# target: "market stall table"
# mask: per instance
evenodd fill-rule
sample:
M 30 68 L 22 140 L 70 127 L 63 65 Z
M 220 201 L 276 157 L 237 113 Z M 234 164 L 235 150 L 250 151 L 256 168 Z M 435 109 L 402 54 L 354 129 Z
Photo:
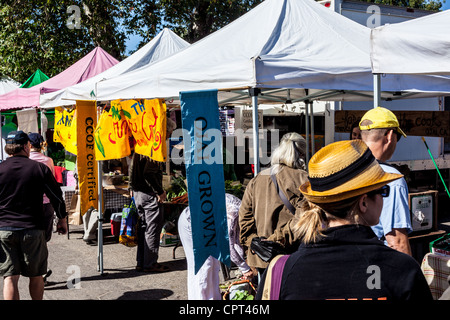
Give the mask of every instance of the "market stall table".
M 421 267 L 423 273 L 429 285 L 432 295 L 435 300 L 439 299 L 443 293 L 449 286 L 448 278 L 450 274 L 450 256 L 442 255 L 441 254 L 427 253 L 423 259 Z
M 125 205 L 129 205 L 131 200 L 131 196 L 127 185 L 116 186 L 112 185 L 104 185 L 103 188 L 103 194 L 104 204 L 103 211 L 110 210 L 113 212 L 121 212 Z M 75 189 L 75 186 L 62 186 L 61 188 L 62 190 L 67 212 L 71 209 L 72 203 L 72 197 L 78 193 L 78 190 Z M 67 235 L 69 239 L 69 227 Z M 84 214 L 83 212 L 79 214 Z M 67 225 L 69 226 L 69 221 Z
M 103 185 L 104 210 L 110 209 L 111 210 L 121 210 L 125 205 L 129 205 L 131 200 L 131 196 L 127 185 L 116 186 L 112 185 L 104 186 Z M 65 202 L 67 211 L 70 209 L 72 197 L 76 194 L 77 191 L 74 186 L 63 186 L 61 188 L 63 193 L 63 197 Z

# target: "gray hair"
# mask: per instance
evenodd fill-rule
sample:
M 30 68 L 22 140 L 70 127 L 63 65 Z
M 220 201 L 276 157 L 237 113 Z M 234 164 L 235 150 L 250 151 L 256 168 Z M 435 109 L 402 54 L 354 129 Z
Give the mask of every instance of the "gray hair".
M 273 151 L 271 159 L 271 164 L 273 167 L 274 172 L 277 172 L 280 164 L 296 169 L 301 169 L 306 170 L 305 158 L 306 154 L 305 150 L 306 148 L 306 141 L 300 134 L 293 132 L 284 135 L 281 140 L 279 146 Z

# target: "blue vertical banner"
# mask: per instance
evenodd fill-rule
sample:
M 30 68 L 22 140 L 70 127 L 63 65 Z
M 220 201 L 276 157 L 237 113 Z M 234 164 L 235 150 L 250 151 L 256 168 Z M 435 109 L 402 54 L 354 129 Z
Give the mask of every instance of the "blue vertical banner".
M 195 262 L 195 275 L 210 255 L 226 265 L 230 267 L 230 253 L 226 211 L 225 188 L 223 169 L 222 148 L 222 135 L 220 130 L 219 111 L 217 95 L 217 90 L 206 90 L 208 91 L 180 92 L 184 147 L 184 152 L 188 191 L 188 196 L 191 218 L 191 223 Z

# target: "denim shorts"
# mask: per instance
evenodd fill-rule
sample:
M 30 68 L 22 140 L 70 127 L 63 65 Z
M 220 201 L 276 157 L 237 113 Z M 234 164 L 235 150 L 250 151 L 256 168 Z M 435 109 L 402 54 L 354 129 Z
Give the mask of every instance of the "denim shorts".
M 23 229 L 25 230 L 11 231 L 0 230 L 0 275 L 4 277 L 16 275 L 22 275 L 28 277 L 35 277 L 45 275 L 47 271 L 47 267 L 48 251 L 45 236 L 45 231 L 36 229 Z

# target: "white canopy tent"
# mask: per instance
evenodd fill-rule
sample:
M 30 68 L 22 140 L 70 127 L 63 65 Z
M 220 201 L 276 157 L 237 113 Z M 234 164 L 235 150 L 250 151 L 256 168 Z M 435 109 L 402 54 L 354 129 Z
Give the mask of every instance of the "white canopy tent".
M 75 100 L 96 100 L 96 82 L 114 77 L 119 77 L 124 74 L 148 65 L 163 59 L 189 46 L 189 43 L 182 39 L 169 29 L 165 28 L 155 37 L 143 47 L 127 58 L 105 71 L 85 81 L 58 91 L 46 94 L 40 95 L 40 108 L 52 108 L 60 106 L 66 106 L 75 104 Z M 66 99 L 70 96 L 70 100 Z
M 239 89 L 258 88 L 267 89 L 271 88 L 308 89 L 359 91 L 373 92 L 373 83 L 370 56 L 370 29 L 346 18 L 326 8 L 312 0 L 267 0 L 235 21 L 184 50 L 160 62 L 140 68 L 124 76 L 112 78 L 97 84 L 97 100 L 145 98 L 161 98 L 178 97 L 180 91 L 218 89 L 224 92 Z M 411 76 L 397 76 L 393 75 L 383 78 L 383 90 L 392 92 L 410 90 L 414 92 L 425 91 L 431 92 L 448 91 L 447 79 L 439 77 Z
M 372 69 L 373 73 L 384 74 L 429 74 L 450 75 L 450 10 L 446 10 L 419 18 L 401 23 L 386 25 L 376 28 L 371 31 L 371 49 Z
M 6 94 L 7 93 L 15 89 L 20 87 L 20 83 L 17 82 L 8 77 L 4 76 L 5 77 L 0 77 L 0 95 Z
M 152 98 L 171 98 L 176 102 L 180 91 L 219 89 L 219 103 L 253 102 L 253 120 L 257 123 L 257 107 L 259 90 L 263 90 L 260 99 L 275 98 L 288 100 L 296 95 L 297 101 L 310 99 L 335 100 L 345 99 L 349 91 L 358 99 L 373 99 L 373 78 L 370 60 L 370 29 L 336 13 L 311 0 L 267 0 L 249 12 L 225 27 L 192 45 L 188 48 L 160 62 L 146 66 L 122 76 L 97 83 L 97 100 Z M 443 77 L 388 75 L 383 79 L 381 90 L 395 92 L 397 98 L 399 91 L 412 91 L 409 93 L 440 92 L 449 91 L 448 79 Z M 255 153 L 254 158 L 258 160 L 257 151 L 258 139 L 255 131 L 254 147 Z M 275 89 L 278 94 L 271 94 Z

